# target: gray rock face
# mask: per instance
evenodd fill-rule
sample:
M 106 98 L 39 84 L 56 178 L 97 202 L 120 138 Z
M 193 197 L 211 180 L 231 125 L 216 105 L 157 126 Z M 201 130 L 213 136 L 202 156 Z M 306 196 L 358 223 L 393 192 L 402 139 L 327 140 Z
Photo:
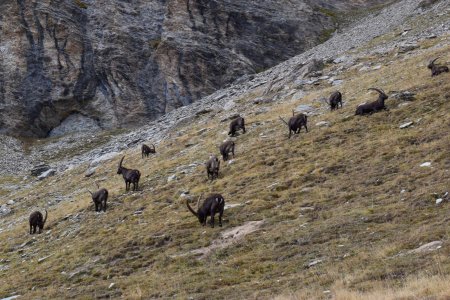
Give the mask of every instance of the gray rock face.
M 44 136 L 64 133 L 88 123 L 103 128 L 140 124 L 181 106 L 189 104 L 232 82 L 244 74 L 259 72 L 289 58 L 318 43 L 322 33 L 335 25 L 330 15 L 321 11 L 320 6 L 330 10 L 342 10 L 384 1 L 321 1 L 304 0 L 282 1 L 240 1 L 236 0 L 216 1 L 194 0 L 185 1 L 169 0 L 148 1 L 94 0 L 5 0 L 0 2 L 0 54 L 0 133 L 11 133 L 24 136 Z M 80 115 L 84 116 L 83 122 L 74 122 Z
M 61 136 L 68 133 L 78 132 L 85 131 L 96 131 L 101 130 L 96 121 L 88 117 L 86 117 L 78 113 L 75 113 L 70 115 L 57 127 L 51 130 L 49 134 L 50 137 Z

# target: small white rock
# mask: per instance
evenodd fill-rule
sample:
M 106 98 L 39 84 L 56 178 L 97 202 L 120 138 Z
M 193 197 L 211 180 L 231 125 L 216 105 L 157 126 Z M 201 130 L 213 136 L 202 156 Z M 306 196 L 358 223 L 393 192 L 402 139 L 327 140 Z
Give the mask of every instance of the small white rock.
M 108 288 L 110 289 L 114 287 L 115 285 L 115 283 L 111 283 Z
M 442 203 L 443 199 L 442 198 L 438 198 L 437 200 L 436 198 L 436 205 L 440 205 L 438 204 Z
M 413 122 L 409 122 L 405 123 L 399 126 L 400 129 L 408 128 L 409 127 L 415 123 Z
M 426 162 L 424 163 L 423 163 L 419 166 L 422 167 L 431 167 L 431 162 Z

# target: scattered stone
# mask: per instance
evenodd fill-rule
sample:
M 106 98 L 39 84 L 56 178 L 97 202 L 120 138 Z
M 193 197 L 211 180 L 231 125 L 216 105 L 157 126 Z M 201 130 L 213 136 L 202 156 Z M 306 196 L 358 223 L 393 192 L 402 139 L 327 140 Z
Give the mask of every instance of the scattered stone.
M 300 105 L 295 108 L 295 112 L 300 113 L 311 113 L 316 111 L 316 108 L 313 107 L 309 105 L 302 104 Z
M 337 86 L 343 84 L 344 82 L 344 80 L 335 80 L 331 81 L 331 83 L 333 86 Z
M 108 288 L 110 289 L 114 287 L 115 285 L 115 283 L 111 283 Z
M 375 70 L 378 70 L 382 68 L 382 66 L 380 65 L 376 65 L 378 66 L 375 66 L 371 69 Z
M 423 163 L 419 166 L 422 167 L 431 167 L 431 162 L 426 162 L 424 163 Z
M 321 259 L 317 259 L 312 261 L 309 263 L 308 262 L 307 268 L 313 267 L 314 266 L 323 262 L 323 260 Z
M 15 203 L 15 201 L 13 200 L 8 200 L 7 204 L 10 205 L 16 204 Z
M 225 210 L 236 207 L 243 206 L 243 204 L 241 203 L 234 204 L 228 203 L 226 205 L 225 203 L 224 210 Z
M 412 122 L 408 122 L 403 124 L 399 126 L 400 129 L 404 129 L 409 127 L 413 125 L 415 123 L 411 121 Z
M 312 75 L 313 72 L 317 72 L 322 70 L 324 66 L 323 62 L 322 60 L 312 59 L 312 60 L 302 67 L 299 71 L 299 77 L 303 77 L 304 78 L 309 76 Z
M 120 154 L 117 152 L 111 152 L 102 155 L 92 160 L 90 164 L 90 167 L 94 167 L 100 164 L 101 162 L 109 160 L 115 157 Z
M 273 99 L 272 98 L 264 97 L 260 97 L 253 100 L 253 104 L 257 105 L 261 104 L 265 104 L 273 102 Z
M 41 164 L 34 166 L 31 171 L 31 175 L 34 176 L 38 176 L 47 171 L 51 168 L 49 165 L 45 164 Z
M 227 164 L 230 165 L 234 164 L 235 163 L 235 159 L 230 159 L 232 160 L 229 160 Z
M 203 109 L 199 110 L 197 113 L 196 111 L 196 116 L 200 116 L 206 114 L 207 114 L 213 111 L 214 110 L 208 109 Z
M 209 129 L 205 128 L 202 128 L 204 129 L 200 129 L 200 130 L 196 132 L 196 135 L 200 135 L 204 133 Z
M 21 295 L 15 295 L 13 296 L 12 296 L 0 299 L 1 300 L 11 300 L 21 297 Z
M 411 42 L 412 43 L 408 43 L 400 44 L 398 47 L 398 53 L 404 53 L 412 51 L 420 47 L 419 46 L 417 43 Z
M 10 214 L 12 210 L 5 204 L 5 205 L 0 206 L 0 216 L 4 216 Z
M 235 107 L 235 102 L 232 100 L 231 100 L 226 103 L 225 104 L 223 107 L 224 110 L 226 111 L 230 110 Z
M 93 168 L 89 168 L 85 173 L 85 177 L 90 177 L 95 174 L 96 169 L 95 167 Z
M 317 127 L 330 127 L 331 125 L 331 123 L 326 121 L 321 121 L 315 124 Z
M 40 175 L 38 177 L 39 180 L 43 180 L 44 179 L 55 175 L 56 174 L 56 170 L 52 169 L 50 169 L 46 171 Z
M 436 205 L 438 205 L 443 202 L 443 198 L 440 198 L 436 199 Z
M 440 249 L 442 247 L 443 243 L 442 241 L 434 241 L 423 245 L 418 248 L 406 252 L 410 254 L 425 253 L 433 251 Z
M 403 101 L 414 101 L 415 99 L 416 94 L 412 92 L 408 91 L 400 91 L 396 92 L 392 92 L 391 94 L 391 98 Z
M 178 180 L 178 178 L 175 174 L 170 176 L 169 176 L 167 180 L 168 183 L 174 181 Z
M 40 263 L 50 257 L 54 255 L 52 254 L 49 255 L 41 258 L 39 258 L 37 262 Z

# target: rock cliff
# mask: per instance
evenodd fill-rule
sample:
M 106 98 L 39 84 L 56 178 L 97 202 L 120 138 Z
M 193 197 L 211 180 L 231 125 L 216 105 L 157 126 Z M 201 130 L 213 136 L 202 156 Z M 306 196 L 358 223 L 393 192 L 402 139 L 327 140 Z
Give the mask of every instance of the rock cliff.
M 280 1 L 254 1 L 159 0 L 155 1 L 83 0 L 8 0 L 0 2 L 0 133 L 41 137 L 66 133 L 66 129 L 87 128 L 112 128 L 140 124 L 181 106 L 189 104 L 232 82 L 240 76 L 264 70 L 315 45 L 327 36 L 336 25 L 336 12 L 355 8 L 371 1 L 308 1 L 302 0 Z

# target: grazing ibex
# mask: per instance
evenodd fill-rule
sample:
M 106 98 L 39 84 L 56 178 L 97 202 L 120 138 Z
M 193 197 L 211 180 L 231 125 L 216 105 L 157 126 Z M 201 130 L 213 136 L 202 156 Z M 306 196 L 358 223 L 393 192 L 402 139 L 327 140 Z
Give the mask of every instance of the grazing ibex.
M 147 157 L 148 157 L 150 153 L 156 153 L 155 147 L 152 143 L 153 149 L 148 146 L 144 144 L 142 146 L 142 158 Z
M 189 204 L 188 200 L 186 200 L 186 204 L 188 208 L 198 219 L 201 224 L 205 226 L 208 215 L 210 215 L 210 226 L 214 229 L 214 217 L 216 213 L 219 213 L 219 226 L 222 227 L 222 216 L 224 211 L 225 201 L 222 195 L 218 194 L 210 194 L 204 201 L 202 206 L 200 208 L 200 200 L 202 195 L 198 198 L 197 205 L 197 212 L 194 211 Z
M 367 90 L 373 90 L 378 92 L 379 96 L 377 100 L 366 104 L 359 105 L 356 110 L 355 115 L 363 115 L 370 114 L 383 110 L 387 110 L 384 101 L 389 98 L 388 97 L 383 90 L 375 88 L 370 88 Z
M 432 77 L 440 74 L 445 72 L 449 72 L 449 68 L 446 66 L 440 66 L 435 64 L 435 61 L 439 59 L 439 58 L 440 57 L 436 58 L 429 63 L 427 67 L 432 71 Z
M 245 127 L 245 119 L 239 116 L 230 123 L 230 129 L 228 135 L 233 136 L 235 135 L 238 130 L 242 129 L 244 134 L 246 132 Z
M 133 191 L 136 191 L 138 188 L 139 181 L 141 174 L 139 170 L 132 169 L 128 169 L 124 167 L 122 167 L 122 163 L 125 157 L 126 156 L 123 156 L 119 164 L 117 174 L 122 174 L 124 180 L 126 185 L 126 191 L 129 191 L 131 187 L 131 182 L 133 185 Z
M 108 197 L 108 193 L 107 189 L 103 188 L 100 189 L 97 183 L 96 182 L 98 190 L 96 192 L 92 193 L 92 192 L 88 190 L 92 197 L 92 199 L 95 205 L 95 210 L 96 212 L 100 212 L 103 209 L 104 212 L 106 212 L 106 204 Z
M 342 107 L 342 95 L 339 91 L 335 91 L 337 92 L 332 93 L 329 99 L 329 103 L 328 104 L 330 105 L 330 109 L 333 110 L 338 109 L 340 104 L 341 109 Z
M 233 141 L 227 141 L 221 144 L 219 149 L 223 159 L 223 161 L 227 161 L 229 157 L 229 154 L 232 153 L 234 159 L 235 152 L 234 154 L 235 144 Z
M 292 137 L 291 136 L 291 131 L 295 134 L 299 134 L 302 127 L 302 126 L 305 127 L 307 133 L 308 132 L 307 123 L 307 115 L 300 113 L 296 115 L 295 114 L 294 110 L 292 110 L 292 112 L 293 116 L 290 118 L 288 122 L 286 122 L 283 118 L 279 117 L 288 127 L 289 131 L 289 135 L 288 138 Z
M 214 155 L 211 155 L 209 160 L 206 163 L 206 167 L 208 179 L 211 178 L 211 181 L 218 178 L 219 170 L 220 166 L 220 162 L 218 158 Z
M 43 218 L 42 212 L 36 211 L 30 214 L 29 220 L 30 230 L 30 234 L 35 234 L 36 232 L 37 226 L 39 229 L 39 234 L 41 233 L 45 223 L 47 219 L 47 211 L 45 208 L 45 218 Z

